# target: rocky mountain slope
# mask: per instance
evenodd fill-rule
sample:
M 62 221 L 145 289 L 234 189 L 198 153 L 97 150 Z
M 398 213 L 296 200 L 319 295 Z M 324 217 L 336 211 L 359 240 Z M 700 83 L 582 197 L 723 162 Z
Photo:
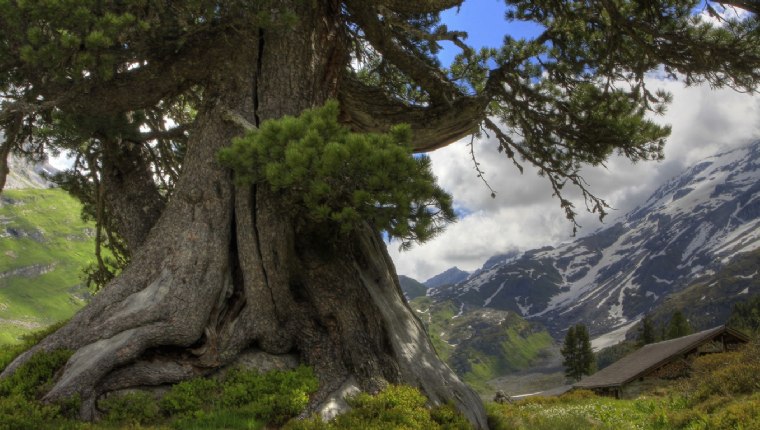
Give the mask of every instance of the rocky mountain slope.
M 49 188 L 54 185 L 46 178 L 58 172 L 56 169 L 47 162 L 34 163 L 18 157 L 10 156 L 8 160 L 8 165 L 10 172 L 6 180 L 4 189 L 9 190 L 14 189 Z M 1 141 L 3 136 L 0 136 Z
M 750 297 L 760 294 L 760 248 L 750 252 L 739 255 L 717 271 L 696 279 L 685 288 L 665 298 L 651 313 L 652 320 L 660 324 L 665 323 L 676 310 L 681 310 L 687 318 L 691 326 L 695 331 L 709 328 L 726 322 L 729 317 L 735 303 L 745 301 Z
M 423 283 L 429 288 L 436 288 L 445 285 L 451 285 L 459 283 L 467 279 L 471 274 L 456 267 L 453 267 L 445 271 L 428 279 Z
M 742 255 L 760 248 L 760 140 L 750 145 L 703 160 L 662 186 L 641 206 L 607 228 L 569 243 L 526 252 L 520 255 L 507 254 L 493 258 L 481 269 L 459 284 L 437 288 L 429 293 L 435 302 L 451 301 L 472 306 L 512 311 L 531 320 L 545 324 L 558 339 L 566 327 L 579 322 L 589 324 L 592 334 L 598 335 L 632 326 L 642 315 L 664 302 L 666 297 L 685 288 L 700 279 L 707 279 Z

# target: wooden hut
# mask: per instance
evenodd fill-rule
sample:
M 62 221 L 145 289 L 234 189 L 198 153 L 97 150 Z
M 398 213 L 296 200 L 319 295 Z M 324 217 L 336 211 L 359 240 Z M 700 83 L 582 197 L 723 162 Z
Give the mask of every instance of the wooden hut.
M 723 325 L 682 337 L 646 345 L 596 373 L 585 378 L 573 385 L 573 388 L 593 390 L 598 394 L 613 396 L 617 398 L 633 397 L 645 389 L 665 379 L 674 379 L 688 375 L 693 359 L 704 354 L 717 353 L 735 350 L 740 345 L 748 342 L 749 338 L 740 332 Z

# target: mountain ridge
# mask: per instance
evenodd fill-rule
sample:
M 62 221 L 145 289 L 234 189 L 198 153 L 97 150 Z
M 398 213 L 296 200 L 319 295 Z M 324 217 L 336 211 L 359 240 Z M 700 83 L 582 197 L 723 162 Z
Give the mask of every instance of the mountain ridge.
M 518 254 L 494 256 L 479 270 L 459 284 L 431 290 L 429 294 L 436 300 L 452 300 L 469 305 L 513 311 L 532 321 L 546 325 L 556 338 L 560 338 L 565 328 L 579 322 L 588 323 L 593 335 L 600 335 L 630 325 L 661 303 L 665 297 L 686 287 L 695 280 L 712 274 L 741 254 L 760 248 L 760 140 L 744 147 L 724 152 L 702 160 L 660 186 L 642 205 L 618 219 L 610 226 L 568 243 L 531 250 Z

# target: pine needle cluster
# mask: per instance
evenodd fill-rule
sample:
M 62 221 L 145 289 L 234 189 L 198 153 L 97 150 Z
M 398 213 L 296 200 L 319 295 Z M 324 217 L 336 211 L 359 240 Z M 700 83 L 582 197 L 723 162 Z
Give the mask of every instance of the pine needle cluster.
M 359 228 L 366 222 L 377 231 L 384 231 L 392 238 L 400 239 L 402 249 L 429 240 L 455 219 L 451 196 L 436 184 L 428 156 L 412 156 L 412 131 L 407 125 L 398 125 L 391 128 L 388 133 L 354 133 L 338 122 L 339 107 L 337 102 L 330 101 L 324 107 L 308 110 L 297 117 L 288 116 L 263 123 L 260 128 L 233 142 L 232 146 L 220 152 L 219 161 L 234 170 L 238 184 L 266 184 L 275 192 L 281 194 L 287 206 L 288 213 L 303 226 L 327 226 L 339 234 L 347 234 Z

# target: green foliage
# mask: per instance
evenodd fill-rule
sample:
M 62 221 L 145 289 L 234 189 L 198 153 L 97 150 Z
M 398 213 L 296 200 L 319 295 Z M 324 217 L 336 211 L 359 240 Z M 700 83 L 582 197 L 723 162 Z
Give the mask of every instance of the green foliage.
M 37 344 L 43 339 L 63 326 L 69 320 L 62 320 L 55 324 L 53 324 L 46 328 L 26 333 L 20 336 L 20 343 L 7 346 L 0 351 L 0 371 L 6 367 L 20 354 Z
M 755 429 L 760 428 L 760 396 L 753 396 L 752 398 L 740 401 L 732 402 L 714 413 L 715 414 L 707 415 L 707 423 L 706 428 L 717 429 Z
M 578 381 L 585 375 L 590 375 L 594 370 L 595 361 L 587 328 L 583 324 L 579 324 L 569 327 L 561 351 L 564 358 L 563 365 L 565 368 L 565 375 L 572 380 Z
M 273 371 L 261 374 L 254 371 L 246 371 L 238 369 L 231 370 L 221 382 L 206 378 L 196 378 L 176 384 L 160 401 L 161 411 L 175 420 L 175 424 L 181 428 L 203 422 L 211 428 L 225 422 L 238 423 L 243 428 L 253 425 L 258 426 L 260 422 L 280 425 L 298 414 L 307 406 L 310 394 L 318 389 L 318 382 L 311 369 L 301 365 L 296 369 L 289 371 Z
M 644 317 L 641 322 L 641 326 L 639 327 L 638 342 L 638 346 L 643 346 L 652 343 L 656 342 L 656 330 L 651 316 L 647 314 Z
M 10 377 L 0 381 L 0 430 L 52 428 L 61 429 L 166 428 L 189 429 L 263 429 L 267 424 L 279 426 L 303 411 L 308 402 L 310 393 L 316 391 L 318 382 L 311 369 L 305 366 L 289 371 L 276 371 L 260 374 L 254 371 L 232 370 L 221 381 L 205 378 L 197 378 L 177 384 L 159 400 L 152 394 L 140 391 L 112 394 L 98 402 L 99 409 L 104 412 L 104 420 L 96 424 L 81 423 L 73 419 L 80 405 L 77 397 L 55 405 L 44 405 L 34 397 L 48 389 L 49 380 L 70 353 L 38 353 Z M 453 418 L 446 411 L 440 411 L 440 421 Z
M 734 305 L 729 319 L 727 325 L 733 328 L 750 333 L 760 334 L 760 295 L 754 295 L 745 301 L 737 302 Z
M 291 417 L 297 415 L 307 406 L 309 398 L 308 394 L 317 390 L 318 382 L 311 368 L 305 366 L 301 366 L 294 370 L 286 372 L 280 371 L 274 371 L 263 374 L 234 370 L 226 377 L 220 399 L 222 406 L 229 408 L 242 408 L 263 421 L 276 424 L 281 424 Z
M 386 231 L 391 237 L 400 239 L 405 248 L 413 242 L 424 242 L 440 232 L 447 223 L 455 220 L 451 196 L 437 186 L 430 168 L 430 159 L 425 156 L 412 157 L 410 127 L 402 125 L 394 127 L 386 134 L 354 134 L 338 123 L 339 108 L 337 102 L 331 101 L 321 108 L 304 111 L 298 118 L 288 116 L 263 123 L 259 130 L 250 132 L 246 137 L 235 140 L 232 146 L 219 152 L 219 162 L 234 169 L 238 183 L 267 184 L 273 191 L 281 194 L 288 206 L 288 211 L 294 220 L 302 220 L 313 229 L 317 226 L 329 226 L 343 234 L 351 232 L 367 222 L 378 231 Z
M 489 426 L 492 430 L 577 429 L 604 429 L 608 430 L 635 429 L 667 430 L 678 429 L 747 429 L 756 428 L 760 395 L 739 399 L 723 398 L 709 410 L 689 407 L 677 397 L 664 397 L 657 398 L 643 397 L 633 400 L 619 400 L 606 397 L 599 397 L 587 392 L 580 396 L 567 395 L 549 398 L 530 398 L 514 404 L 503 404 L 491 403 L 486 405 Z
M 414 430 L 459 429 L 463 430 L 471 428 L 469 422 L 450 405 L 439 406 L 431 409 L 426 406 L 427 398 L 414 387 L 391 385 L 376 395 L 361 393 L 348 400 L 351 410 L 338 416 L 333 421 L 325 422 L 318 417 L 301 421 L 293 420 L 284 427 L 285 430 L 346 430 L 361 429 L 372 430 L 401 429 Z
M 8 70 L 12 64 L 18 69 L 8 76 L 0 75 L 0 87 L 7 84 L 20 73 L 35 75 L 46 74 L 49 81 L 81 80 L 93 76 L 109 82 L 124 62 L 138 62 L 145 59 L 146 51 L 150 48 L 169 53 L 180 49 L 187 41 L 188 35 L 208 27 L 222 16 L 229 14 L 228 8 L 219 6 L 217 2 L 205 0 L 186 1 L 169 8 L 163 5 L 140 0 L 104 3 L 93 0 L 48 0 L 44 1 L 0 1 L 0 37 L 8 42 L 0 47 L 0 70 Z M 272 17 L 262 14 L 256 17 L 247 12 L 246 16 L 250 25 L 271 25 Z M 294 21 L 291 13 L 278 16 L 279 25 L 288 25 Z
M 685 336 L 692 333 L 692 329 L 683 313 L 679 309 L 673 313 L 667 328 L 667 339 L 673 339 Z
M 129 424 L 148 424 L 156 421 L 159 417 L 161 411 L 159 405 L 154 396 L 148 393 L 140 391 L 136 391 L 122 394 L 112 395 L 98 402 L 99 409 L 107 411 L 105 419 L 108 423 Z
M 39 394 L 44 392 L 56 371 L 62 367 L 73 353 L 70 350 L 60 349 L 48 352 L 41 351 L 34 354 L 29 360 L 19 367 L 10 375 L 0 380 L 0 396 L 18 395 L 28 399 L 33 399 Z
M 210 406 L 209 399 L 217 398 L 219 389 L 219 383 L 213 379 L 200 377 L 178 383 L 161 399 L 160 404 L 161 408 L 169 415 L 190 415 Z
M 53 423 L 60 421 L 59 410 L 55 405 L 43 405 L 37 401 L 31 400 L 20 394 L 13 394 L 11 395 L 0 395 L 0 430 L 37 430 L 47 428 L 52 428 Z M 56 425 L 55 428 L 66 428 L 62 425 Z
M 729 353 L 711 354 L 700 357 L 695 360 L 692 367 L 692 377 L 684 387 L 684 391 L 692 403 L 704 401 L 712 396 L 735 396 L 760 391 L 760 341 L 755 340 L 738 351 Z
M 268 429 L 266 422 L 258 420 L 247 411 L 240 409 L 215 408 L 208 411 L 199 411 L 190 416 L 182 416 L 172 421 L 172 428 L 180 430 L 206 430 L 229 429 L 251 430 Z
M 48 390 L 55 374 L 66 362 L 72 353 L 67 350 L 56 350 L 49 352 L 37 352 L 25 363 L 17 368 L 12 374 L 0 380 L 0 430 L 21 430 L 26 429 L 33 430 L 52 427 L 62 429 L 72 427 L 65 423 L 64 415 L 70 412 L 71 408 L 78 404 L 78 399 L 71 399 L 64 404 L 46 405 L 39 402 L 37 398 Z

